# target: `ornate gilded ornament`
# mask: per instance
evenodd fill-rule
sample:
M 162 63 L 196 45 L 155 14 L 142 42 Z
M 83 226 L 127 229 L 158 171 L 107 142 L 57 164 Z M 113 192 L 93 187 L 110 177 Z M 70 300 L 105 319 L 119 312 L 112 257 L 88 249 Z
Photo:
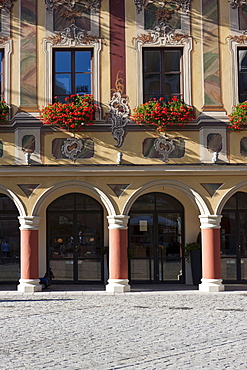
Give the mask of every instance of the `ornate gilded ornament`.
M 7 37 L 4 37 L 0 36 L 0 44 L 4 44 L 9 40 L 11 40 Z
M 190 10 L 190 6 L 191 0 L 172 0 L 168 1 L 148 0 L 134 0 L 134 3 L 136 7 L 137 12 L 140 13 L 144 7 L 151 3 L 157 3 L 162 7 L 160 8 L 165 8 L 166 4 L 174 5 L 180 8 L 184 11 L 189 12 Z M 234 0 L 237 1 L 239 0 Z
M 247 42 L 247 35 L 241 34 L 243 35 L 237 36 L 238 35 L 234 36 L 231 36 L 231 35 L 226 38 L 230 39 L 232 39 L 230 40 L 237 42 L 235 43 L 244 44 Z
M 160 22 L 159 25 L 155 26 L 153 30 L 147 34 L 143 34 L 139 35 L 138 36 L 133 38 L 133 40 L 141 41 L 143 45 L 144 44 L 150 42 L 150 43 L 154 43 L 158 42 L 160 38 L 164 38 L 163 39 L 164 44 L 174 44 L 183 43 L 189 39 L 189 35 L 185 34 L 175 33 L 175 31 L 172 27 L 167 24 L 163 23 L 165 22 Z
M 53 45 L 58 44 L 65 44 L 70 40 L 74 41 L 77 44 L 91 44 L 99 41 L 98 37 L 92 35 L 88 35 L 87 31 L 84 30 L 78 27 L 74 24 L 73 24 L 68 27 L 67 27 L 60 32 L 56 32 L 56 34 L 50 37 L 46 38 L 51 41 Z
M 47 11 L 50 12 L 54 9 L 57 9 L 59 6 L 64 5 L 74 8 L 75 4 L 78 3 L 83 4 L 87 10 L 88 7 L 95 11 L 98 11 L 100 7 L 101 0 L 45 0 L 45 3 Z
M 130 111 L 128 105 L 128 97 L 125 95 L 123 95 L 123 91 L 124 87 L 123 80 L 120 76 L 122 72 L 120 70 L 117 75 L 115 86 L 117 87 L 113 90 L 113 94 L 111 99 L 108 105 L 109 109 L 108 115 L 109 115 L 108 121 L 111 125 L 112 134 L 115 140 L 117 140 L 117 144 L 114 145 L 117 147 L 121 147 L 125 133 L 125 127 L 128 123 L 130 121 L 129 117 Z
M 163 157 L 162 160 L 163 162 L 167 162 L 168 160 L 168 156 L 175 148 L 175 146 L 172 140 L 168 138 L 167 138 L 165 134 L 163 134 L 163 135 L 157 138 L 154 142 L 154 147 L 157 152 Z
M 12 4 L 14 0 L 0 0 L 0 9 L 4 9 L 5 11 L 9 13 L 11 8 L 13 4 Z
M 61 148 L 61 151 L 66 157 L 74 162 L 77 158 L 79 153 L 81 153 L 84 146 L 82 140 L 74 137 L 71 137 L 66 140 Z
M 228 0 L 228 3 L 229 1 L 231 7 L 234 9 L 235 9 L 239 7 L 241 8 L 243 5 L 247 5 L 247 1 L 245 0 Z

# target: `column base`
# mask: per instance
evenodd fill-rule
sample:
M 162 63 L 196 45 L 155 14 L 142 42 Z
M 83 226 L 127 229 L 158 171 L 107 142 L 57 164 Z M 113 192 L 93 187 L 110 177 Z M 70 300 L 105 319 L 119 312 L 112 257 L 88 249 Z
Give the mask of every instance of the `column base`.
M 41 281 L 38 279 L 21 279 L 19 280 L 20 284 L 17 286 L 17 290 L 20 292 L 26 292 L 30 293 L 35 292 L 42 291 L 42 286 L 39 282 Z
M 224 285 L 222 283 L 222 279 L 208 279 L 202 278 L 201 281 L 203 283 L 199 284 L 199 291 L 204 292 L 217 292 L 224 291 L 225 289 Z
M 108 285 L 106 285 L 106 292 L 120 293 L 129 292 L 130 290 L 129 280 L 127 279 L 108 279 Z

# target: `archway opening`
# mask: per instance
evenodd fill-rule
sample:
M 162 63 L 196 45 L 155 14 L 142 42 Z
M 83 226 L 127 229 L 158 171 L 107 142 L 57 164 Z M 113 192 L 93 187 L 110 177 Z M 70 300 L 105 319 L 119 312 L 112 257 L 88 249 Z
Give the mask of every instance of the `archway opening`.
M 181 203 L 173 197 L 167 194 L 154 192 L 140 196 L 132 206 L 130 211 L 129 232 L 129 278 L 132 283 L 135 282 L 166 283 L 171 282 L 184 283 L 184 278 L 183 242 L 184 238 L 184 209 Z
M 20 238 L 19 223 L 18 218 L 19 214 L 17 208 L 12 200 L 8 196 L 4 194 L 0 194 L 0 247 L 1 245 L 0 254 L 0 281 L 5 283 L 10 282 L 17 282 L 20 276 Z
M 60 197 L 51 203 L 47 209 L 47 244 L 48 268 L 51 268 L 57 282 L 69 282 L 73 283 L 88 282 L 103 282 L 103 260 L 101 251 L 103 246 L 103 208 L 95 199 L 87 195 L 78 193 L 71 193 Z
M 223 215 L 221 223 L 221 271 L 224 282 L 235 283 L 247 283 L 247 193 L 241 192 L 237 192 L 227 201 L 223 209 L 222 214 Z

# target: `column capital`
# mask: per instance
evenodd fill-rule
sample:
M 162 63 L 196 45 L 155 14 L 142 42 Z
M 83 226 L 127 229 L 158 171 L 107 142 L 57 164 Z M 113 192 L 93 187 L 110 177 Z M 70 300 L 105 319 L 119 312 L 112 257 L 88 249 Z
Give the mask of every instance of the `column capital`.
M 125 215 L 115 215 L 111 216 L 107 216 L 108 222 L 109 224 L 108 229 L 128 229 L 128 221 L 130 217 L 131 216 Z
M 201 224 L 200 228 L 203 229 L 219 229 L 221 228 L 220 224 L 222 216 L 223 215 L 212 215 L 202 216 L 200 215 L 199 217 Z
M 41 217 L 33 216 L 20 216 L 18 217 L 20 225 L 20 230 L 39 230 L 39 224 Z

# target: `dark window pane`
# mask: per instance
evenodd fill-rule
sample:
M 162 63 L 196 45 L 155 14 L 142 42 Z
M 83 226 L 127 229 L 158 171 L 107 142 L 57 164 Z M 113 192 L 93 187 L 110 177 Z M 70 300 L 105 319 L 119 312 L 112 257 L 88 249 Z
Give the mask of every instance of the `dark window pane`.
M 147 72 L 159 72 L 161 68 L 161 58 L 160 51 L 149 50 L 145 50 L 144 55 L 144 71 Z
M 224 207 L 224 209 L 231 209 L 235 210 L 236 208 L 236 194 L 232 196 L 226 203 Z
M 155 198 L 153 193 L 149 194 L 146 194 L 138 198 L 134 204 L 133 205 L 131 209 L 132 210 L 154 210 L 155 208 Z
M 67 95 L 72 94 L 71 87 L 71 75 L 69 74 L 58 74 L 56 75 L 55 88 L 55 95 Z
M 240 152 L 242 156 L 247 157 L 247 137 L 243 137 L 240 142 Z
M 247 8 L 246 4 L 241 4 L 241 9 L 240 7 L 238 8 L 239 14 L 239 30 L 246 30 L 247 28 Z
M 178 93 L 179 95 L 180 91 L 180 74 L 168 74 L 170 75 L 165 75 L 165 93 L 169 95 Z
M 86 210 L 90 211 L 95 210 L 102 210 L 102 208 L 100 204 L 94 199 L 89 196 L 84 195 L 80 194 L 76 194 L 76 210 Z
M 247 194 L 242 192 L 238 192 L 237 195 L 238 210 L 239 209 L 247 209 Z
M 75 93 L 79 94 L 80 93 L 91 94 L 91 75 L 89 74 L 76 74 L 76 86 Z
M 240 94 L 247 94 L 247 73 L 240 73 L 239 76 L 239 89 Z
M 89 51 L 77 51 L 75 54 L 75 72 L 91 72 L 91 52 Z
M 49 211 L 55 211 L 59 210 L 60 211 L 64 210 L 68 211 L 70 210 L 74 210 L 75 204 L 74 199 L 74 194 L 67 194 L 55 200 L 49 207 Z
M 178 211 L 183 209 L 182 205 L 174 198 L 173 197 L 166 194 L 165 194 L 159 193 L 161 194 L 156 194 L 156 209 L 159 210 L 174 210 Z
M 55 58 L 55 66 L 56 72 L 71 72 L 71 52 L 69 51 L 56 51 Z
M 13 211 L 17 213 L 18 212 L 16 207 L 13 201 L 6 195 L 0 194 L 0 211 Z M 5 215 L 0 214 L 0 217 L 2 217 Z
M 174 50 L 172 51 L 165 51 L 164 55 L 165 61 L 165 72 L 178 71 L 180 71 L 180 51 L 178 50 Z
M 147 74 L 145 75 L 144 84 L 144 93 L 147 94 L 152 94 L 154 95 L 159 94 L 161 93 L 160 74 Z

